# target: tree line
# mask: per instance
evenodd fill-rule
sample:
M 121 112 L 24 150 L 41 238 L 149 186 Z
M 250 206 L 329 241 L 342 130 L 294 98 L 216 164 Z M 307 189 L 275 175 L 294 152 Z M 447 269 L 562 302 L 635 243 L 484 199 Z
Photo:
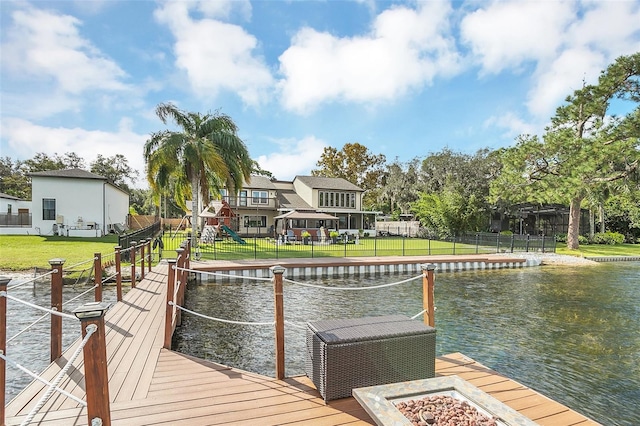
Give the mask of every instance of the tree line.
M 448 148 L 403 163 L 396 159 L 388 163 L 385 155 L 372 153 L 360 143 L 347 143 L 342 148 L 326 147 L 311 175 L 343 178 L 364 189 L 363 208 L 397 217 L 412 214 L 427 228 L 441 236 L 459 235 L 464 232 L 488 231 L 492 211 L 508 212 L 515 205 L 526 203 L 537 205 L 558 204 L 570 207 L 567 247 L 578 248 L 581 208 L 591 211 L 591 235 L 595 233 L 595 223 L 600 222 L 599 231 L 610 230 L 624 234 L 629 242 L 637 242 L 640 237 L 640 53 L 619 58 L 602 72 L 597 83 L 575 90 L 556 111 L 542 136 L 520 135 L 512 147 L 493 150 L 486 148 L 471 154 L 456 152 Z M 88 167 L 91 172 L 101 175 L 130 192 L 133 212 L 153 215 L 161 205 L 166 218 L 183 215 L 186 200 L 206 200 L 226 189 L 231 193 L 238 192 L 252 173 L 275 178 L 271 172 L 263 170 L 250 157 L 245 144 L 237 135 L 237 127 L 231 118 L 218 112 L 205 114 L 183 111 L 169 103 L 157 105 L 156 113 L 164 124 L 171 120 L 180 130 L 163 130 L 151 134 L 144 147 L 146 175 L 150 191 L 130 187 L 137 175 L 124 156 L 104 157 L 99 155 Z M 86 168 L 84 160 L 73 153 L 50 156 L 39 152 L 30 160 L 13 162 L 9 157 L 0 158 L 0 192 L 30 200 L 29 173 L 66 168 Z M 198 223 L 197 209 L 193 209 L 192 223 Z

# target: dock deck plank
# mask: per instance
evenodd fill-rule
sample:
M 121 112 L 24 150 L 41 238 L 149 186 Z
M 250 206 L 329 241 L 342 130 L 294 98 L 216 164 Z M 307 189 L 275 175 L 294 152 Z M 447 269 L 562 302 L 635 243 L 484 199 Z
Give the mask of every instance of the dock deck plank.
M 259 425 L 367 425 L 375 423 L 353 397 L 324 403 L 312 382 L 304 375 L 280 380 L 226 366 L 162 348 L 163 342 L 167 265 L 159 265 L 106 314 L 107 329 L 106 333 L 112 425 L 210 425 L 214 424 Z M 597 423 L 513 380 L 500 374 L 460 353 L 439 356 L 436 361 L 436 376 L 457 375 L 542 425 L 570 425 L 589 426 Z M 73 401 L 56 395 L 35 418 L 35 424 L 50 425 L 87 425 L 86 410 Z M 6 425 L 19 425 L 45 391 L 45 386 L 37 382 L 29 385 L 7 405 Z M 82 356 L 74 365 L 73 374 L 60 385 L 80 398 L 85 398 Z M 48 367 L 42 375 L 50 379 L 55 376 L 78 343 L 74 343 L 63 355 L 62 359 Z

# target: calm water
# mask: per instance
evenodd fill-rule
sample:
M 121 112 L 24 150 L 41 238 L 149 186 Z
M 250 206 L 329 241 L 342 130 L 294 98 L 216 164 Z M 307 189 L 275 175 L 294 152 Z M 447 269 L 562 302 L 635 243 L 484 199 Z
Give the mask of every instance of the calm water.
M 436 300 L 437 354 L 460 352 L 604 424 L 611 425 L 636 425 L 640 416 L 640 268 L 640 262 L 603 263 L 592 267 L 548 267 L 511 270 L 441 273 L 436 275 Z M 286 375 L 304 374 L 304 322 L 310 320 L 394 314 L 414 315 L 421 311 L 421 285 L 420 280 L 390 288 L 358 292 L 330 291 L 285 284 L 285 318 L 297 325 L 286 325 Z M 186 315 L 173 343 L 178 350 L 238 368 L 274 376 L 273 326 L 239 326 L 210 321 Z M 273 321 L 273 299 L 271 283 L 243 281 L 226 284 L 203 284 L 190 288 L 187 295 L 187 307 L 211 316 L 244 321 Z M 338 286 L 363 286 L 399 281 L 409 275 L 381 276 L 305 281 Z
M 10 359 L 37 374 L 49 365 L 50 349 L 50 319 L 46 318 L 8 344 L 7 349 L 7 355 Z M 44 312 L 28 307 L 12 300 L 7 300 L 7 339 L 9 339 L 42 316 Z M 50 283 L 47 281 L 36 284 L 35 293 L 33 283 L 28 283 L 9 292 L 12 296 L 40 306 L 50 307 Z M 31 382 L 32 378 L 25 373 L 7 364 L 6 395 L 7 402 L 17 395 L 25 386 Z M 81 328 L 78 320 L 63 318 L 63 350 L 69 347 L 77 338 L 81 337 Z M 86 286 L 80 285 L 76 286 L 67 285 L 63 286 L 63 303 L 72 299 L 92 287 L 93 285 Z M 94 291 L 87 294 L 63 307 L 63 312 L 71 314 L 76 307 L 94 300 Z M 105 286 L 103 290 L 103 301 L 111 303 L 116 301 L 116 291 L 115 286 Z M 8 283 L 10 287 L 22 281 L 18 279 Z

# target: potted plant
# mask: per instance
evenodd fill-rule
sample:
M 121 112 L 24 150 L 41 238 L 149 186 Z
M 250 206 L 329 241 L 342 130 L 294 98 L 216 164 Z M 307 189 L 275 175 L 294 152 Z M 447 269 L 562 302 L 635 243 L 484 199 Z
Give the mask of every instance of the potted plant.
M 330 231 L 329 235 L 333 243 L 336 243 L 337 241 L 338 235 L 339 237 L 339 232 L 335 231 Z
M 311 235 L 307 230 L 303 230 L 301 233 L 301 236 L 305 245 L 308 245 L 311 237 Z

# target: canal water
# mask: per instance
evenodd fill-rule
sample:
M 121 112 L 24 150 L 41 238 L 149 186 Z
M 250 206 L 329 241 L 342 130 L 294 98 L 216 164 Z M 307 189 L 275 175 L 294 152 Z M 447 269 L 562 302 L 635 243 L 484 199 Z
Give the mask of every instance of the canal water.
M 640 415 L 640 262 L 620 262 L 585 266 L 550 266 L 519 269 L 436 273 L 436 301 L 437 355 L 460 352 L 606 425 L 636 425 Z M 397 286 L 365 291 L 324 290 L 285 283 L 284 294 L 286 325 L 286 375 L 304 374 L 305 322 L 322 319 L 398 314 L 413 316 L 422 310 L 421 279 Z M 174 346 L 177 350 L 238 368 L 271 376 L 275 375 L 273 327 L 226 324 L 184 314 L 183 325 L 174 338 Z M 273 292 L 271 282 L 234 281 L 229 283 L 199 284 L 188 289 L 187 304 L 189 308 L 209 316 L 240 321 L 264 322 L 273 321 Z M 368 286 L 399 281 L 411 276 L 396 275 L 303 280 L 312 283 L 333 286 Z
M 7 345 L 7 357 L 20 365 L 37 374 L 41 373 L 49 364 L 50 352 L 50 321 L 48 313 L 47 317 L 11 341 Z M 10 287 L 25 281 L 25 278 L 16 278 L 9 283 L 9 294 L 21 300 L 47 308 L 51 306 L 50 285 L 50 278 L 37 282 L 34 288 L 34 283 L 28 283 L 14 289 Z M 7 340 L 11 338 L 44 315 L 44 312 L 24 305 L 8 298 L 7 303 Z M 33 380 L 29 375 L 7 363 L 6 375 L 6 401 L 8 402 Z M 67 349 L 75 340 L 81 337 L 81 329 L 79 321 L 63 317 L 63 350 Z M 64 285 L 63 290 L 63 304 L 91 288 L 94 284 L 86 285 Z M 94 301 L 94 290 L 63 306 L 63 312 L 71 314 L 74 309 L 85 303 Z M 115 303 L 117 299 L 115 286 L 109 285 L 103 287 L 103 302 Z M 122 292 L 126 292 L 129 287 L 124 287 Z

